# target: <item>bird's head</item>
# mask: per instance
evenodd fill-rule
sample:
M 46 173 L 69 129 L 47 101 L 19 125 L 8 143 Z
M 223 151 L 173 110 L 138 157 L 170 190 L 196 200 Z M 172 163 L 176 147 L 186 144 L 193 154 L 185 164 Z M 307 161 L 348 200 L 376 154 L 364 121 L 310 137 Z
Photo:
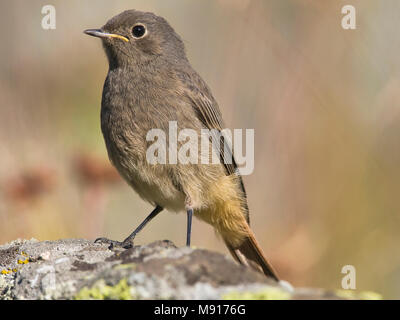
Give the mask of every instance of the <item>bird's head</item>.
M 158 16 L 152 13 L 133 10 L 127 10 L 112 18 L 100 29 L 89 29 L 84 31 L 85 34 L 101 38 L 111 67 L 125 65 L 140 65 L 148 63 L 152 60 L 163 56 L 167 61 L 179 63 L 179 61 L 186 60 L 186 56 L 184 46 L 182 40 L 164 18 Z

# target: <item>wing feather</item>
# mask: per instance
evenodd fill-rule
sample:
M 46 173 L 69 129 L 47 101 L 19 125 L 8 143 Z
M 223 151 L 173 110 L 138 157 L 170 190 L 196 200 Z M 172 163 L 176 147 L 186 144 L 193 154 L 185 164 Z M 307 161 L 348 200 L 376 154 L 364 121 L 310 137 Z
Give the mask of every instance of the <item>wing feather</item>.
M 195 73 L 189 75 L 185 74 L 179 77 L 184 80 L 181 84 L 184 89 L 184 94 L 191 104 L 198 117 L 208 130 L 216 129 L 220 134 L 223 129 L 224 124 L 223 123 L 222 116 L 217 103 L 213 97 L 209 88 L 200 77 Z M 242 178 L 237 169 L 238 168 L 233 155 L 233 151 L 228 145 L 225 149 L 224 145 L 218 149 L 221 161 L 225 168 L 227 175 L 237 174 L 240 182 L 240 186 L 245 198 L 247 198 L 245 189 Z M 249 218 L 247 201 L 245 201 L 246 218 L 249 223 Z M 211 130 L 214 141 L 218 141 L 219 139 Z

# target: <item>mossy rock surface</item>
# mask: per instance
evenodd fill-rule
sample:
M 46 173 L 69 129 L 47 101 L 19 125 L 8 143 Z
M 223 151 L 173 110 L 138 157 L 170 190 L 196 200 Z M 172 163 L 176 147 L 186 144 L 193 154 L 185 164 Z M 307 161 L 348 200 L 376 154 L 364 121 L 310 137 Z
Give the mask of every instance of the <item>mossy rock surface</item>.
M 264 300 L 289 299 L 377 299 L 379 295 L 371 292 L 357 293 L 349 291 L 329 291 L 318 289 L 294 289 L 288 284 L 278 284 L 262 275 L 236 263 L 229 257 L 222 254 L 202 249 L 188 248 L 177 248 L 172 242 L 165 240 L 125 250 L 116 248 L 111 250 L 105 245 L 82 239 L 66 239 L 54 241 L 39 241 L 33 240 L 19 240 L 0 246 L 0 299 L 117 299 L 121 300 L 140 299 L 260 299 Z

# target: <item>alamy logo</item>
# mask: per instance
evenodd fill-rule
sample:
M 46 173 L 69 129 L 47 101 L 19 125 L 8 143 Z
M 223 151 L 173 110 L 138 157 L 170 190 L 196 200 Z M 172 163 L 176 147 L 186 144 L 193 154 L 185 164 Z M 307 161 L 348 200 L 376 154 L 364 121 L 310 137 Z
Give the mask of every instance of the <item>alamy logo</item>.
M 192 129 L 180 129 L 178 133 L 178 126 L 176 121 L 169 121 L 168 133 L 160 129 L 151 129 L 146 136 L 146 140 L 152 143 L 147 150 L 146 155 L 147 161 L 151 164 L 218 164 L 222 162 L 226 164 L 231 164 L 235 161 L 240 175 L 250 175 L 254 169 L 254 129 L 245 129 L 245 153 L 243 153 L 243 129 L 235 129 L 232 131 L 228 129 L 219 130 L 215 129 L 201 129 L 200 133 Z
M 347 30 L 352 29 L 352 30 L 356 29 L 356 10 L 354 6 L 350 5 L 347 5 L 343 6 L 341 11 L 344 15 L 341 22 L 342 26 L 343 29 Z
M 346 275 L 342 278 L 341 286 L 342 284 L 342 288 L 347 290 L 350 289 L 355 290 L 356 288 L 356 270 L 354 266 L 352 265 L 346 265 L 342 267 L 341 273 Z
M 46 30 L 52 30 L 56 29 L 56 10 L 54 6 L 52 5 L 45 5 L 44 7 L 43 5 L 41 12 L 44 16 L 42 19 L 41 24 L 43 29 Z

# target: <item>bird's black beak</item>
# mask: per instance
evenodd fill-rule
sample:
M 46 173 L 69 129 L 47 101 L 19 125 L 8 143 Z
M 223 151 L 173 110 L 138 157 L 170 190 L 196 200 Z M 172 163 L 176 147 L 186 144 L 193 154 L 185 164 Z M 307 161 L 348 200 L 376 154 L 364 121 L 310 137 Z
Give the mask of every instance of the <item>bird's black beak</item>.
M 121 35 L 108 33 L 105 32 L 100 29 L 88 29 L 84 31 L 85 34 L 96 37 L 103 38 L 117 38 L 122 40 L 126 42 L 129 42 L 129 39 Z

